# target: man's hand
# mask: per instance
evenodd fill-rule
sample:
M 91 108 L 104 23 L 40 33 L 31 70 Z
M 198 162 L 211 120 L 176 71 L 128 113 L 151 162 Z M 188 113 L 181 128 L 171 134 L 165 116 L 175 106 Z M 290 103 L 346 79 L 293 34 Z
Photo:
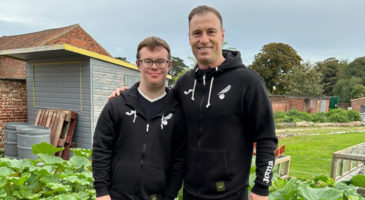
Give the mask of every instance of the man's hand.
M 129 88 L 127 86 L 123 86 L 120 88 L 115 89 L 112 93 L 108 98 L 108 100 L 109 100 L 117 96 L 120 96 L 120 92 L 123 92 L 127 90 Z
M 268 200 L 268 196 L 264 196 L 258 195 L 252 192 L 251 191 L 249 199 L 252 200 Z
M 111 199 L 110 195 L 104 195 L 106 196 L 97 197 L 96 200 L 111 200 Z

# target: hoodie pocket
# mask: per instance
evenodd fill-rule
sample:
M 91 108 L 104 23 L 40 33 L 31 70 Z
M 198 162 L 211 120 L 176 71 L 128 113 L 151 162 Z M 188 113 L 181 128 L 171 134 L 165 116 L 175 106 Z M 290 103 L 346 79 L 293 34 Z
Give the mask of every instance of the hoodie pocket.
M 142 170 L 142 183 L 148 194 L 159 194 L 164 193 L 166 185 L 166 181 L 165 170 L 161 168 L 154 167 L 149 165 L 145 165 Z
M 113 166 L 111 180 L 111 185 L 128 186 L 133 185 L 136 183 L 139 167 L 135 164 L 131 164 L 121 161 L 120 160 L 114 168 Z
M 198 170 L 201 175 L 205 175 L 208 177 L 204 177 L 211 180 L 218 181 L 231 180 L 232 178 L 229 172 L 229 168 L 227 156 L 227 152 L 226 150 L 216 149 L 200 149 L 198 155 L 199 153 L 198 166 Z

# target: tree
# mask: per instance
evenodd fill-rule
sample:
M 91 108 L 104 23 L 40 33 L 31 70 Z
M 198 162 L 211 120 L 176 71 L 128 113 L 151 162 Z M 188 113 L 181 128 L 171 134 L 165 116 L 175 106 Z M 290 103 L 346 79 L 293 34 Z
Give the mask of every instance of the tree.
M 292 73 L 287 76 L 288 80 L 288 87 L 286 91 L 287 96 L 288 95 L 305 96 L 319 96 L 323 95 L 323 85 L 320 83 L 322 79 L 322 74 L 317 72 L 311 65 L 310 63 L 305 63 L 294 69 Z
M 222 45 L 223 50 L 224 49 L 236 51 L 237 49 L 234 47 L 227 47 L 228 43 L 229 42 L 224 41 Z
M 126 59 L 126 57 L 115 57 L 115 59 L 117 59 L 128 62 Z
M 188 66 L 184 64 L 184 60 L 178 57 L 176 57 L 172 56 L 173 65 L 170 69 L 168 74 L 172 76 L 172 79 L 169 79 L 168 82 L 169 87 L 174 87 L 172 86 L 176 83 L 178 75 L 183 75 L 180 73 L 188 71 L 189 67 Z
M 262 48 L 261 52 L 256 55 L 252 65 L 251 64 L 251 68 L 257 72 L 265 80 L 266 86 L 269 92 L 272 92 L 274 85 L 276 89 L 275 92 L 277 94 L 285 94 L 285 90 L 288 86 L 287 76 L 292 73 L 292 72 L 296 67 L 300 66 L 302 59 L 292 47 L 287 44 L 281 43 L 271 43 L 266 45 Z
M 333 92 L 335 95 L 340 97 L 340 102 L 349 103 L 351 99 L 355 98 L 359 98 L 357 96 L 361 95 L 363 87 L 359 86 L 360 84 L 361 86 L 362 79 L 358 77 L 353 77 L 349 78 L 343 78 L 337 81 L 333 89 Z
M 344 77 L 344 68 L 348 66 L 347 61 L 340 61 L 333 57 L 327 59 L 322 62 L 320 62 L 316 63 L 315 69 L 323 75 L 323 77 L 321 81 L 321 84 L 323 84 L 324 94 L 329 96 L 333 96 L 333 88 L 337 81 L 338 80 Z
M 362 79 L 362 84 L 365 85 L 365 56 L 363 57 L 356 58 L 353 62 L 351 62 L 345 70 L 345 75 L 348 77 L 358 77 Z
M 361 84 L 356 84 L 353 86 L 353 90 L 351 91 L 351 95 L 352 99 L 361 98 L 361 97 L 365 97 L 365 86 Z

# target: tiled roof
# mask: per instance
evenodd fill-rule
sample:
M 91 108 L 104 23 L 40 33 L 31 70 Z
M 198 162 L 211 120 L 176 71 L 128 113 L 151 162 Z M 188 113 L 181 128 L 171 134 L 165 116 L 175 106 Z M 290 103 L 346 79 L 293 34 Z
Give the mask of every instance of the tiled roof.
M 99 44 L 86 32 L 77 24 L 69 26 L 60 28 L 44 30 L 42 31 L 31 33 L 19 35 L 9 36 L 4 36 L 0 37 L 0 50 L 12 49 L 34 47 L 47 45 L 62 44 L 68 44 L 91 51 L 111 57 L 111 55 Z

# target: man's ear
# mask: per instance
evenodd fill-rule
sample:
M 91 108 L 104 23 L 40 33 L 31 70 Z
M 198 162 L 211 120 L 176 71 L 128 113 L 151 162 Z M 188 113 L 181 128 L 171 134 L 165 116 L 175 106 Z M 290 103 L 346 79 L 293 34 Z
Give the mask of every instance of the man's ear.
M 222 29 L 222 44 L 224 41 L 225 33 L 225 29 Z
M 140 66 L 140 61 L 138 60 L 136 60 L 136 65 L 139 71 L 141 71 Z
M 173 65 L 173 60 L 169 60 L 168 65 L 170 69 Z
M 172 66 L 173 62 L 174 61 L 170 60 L 168 62 L 168 67 L 166 71 L 166 73 L 168 73 Z

